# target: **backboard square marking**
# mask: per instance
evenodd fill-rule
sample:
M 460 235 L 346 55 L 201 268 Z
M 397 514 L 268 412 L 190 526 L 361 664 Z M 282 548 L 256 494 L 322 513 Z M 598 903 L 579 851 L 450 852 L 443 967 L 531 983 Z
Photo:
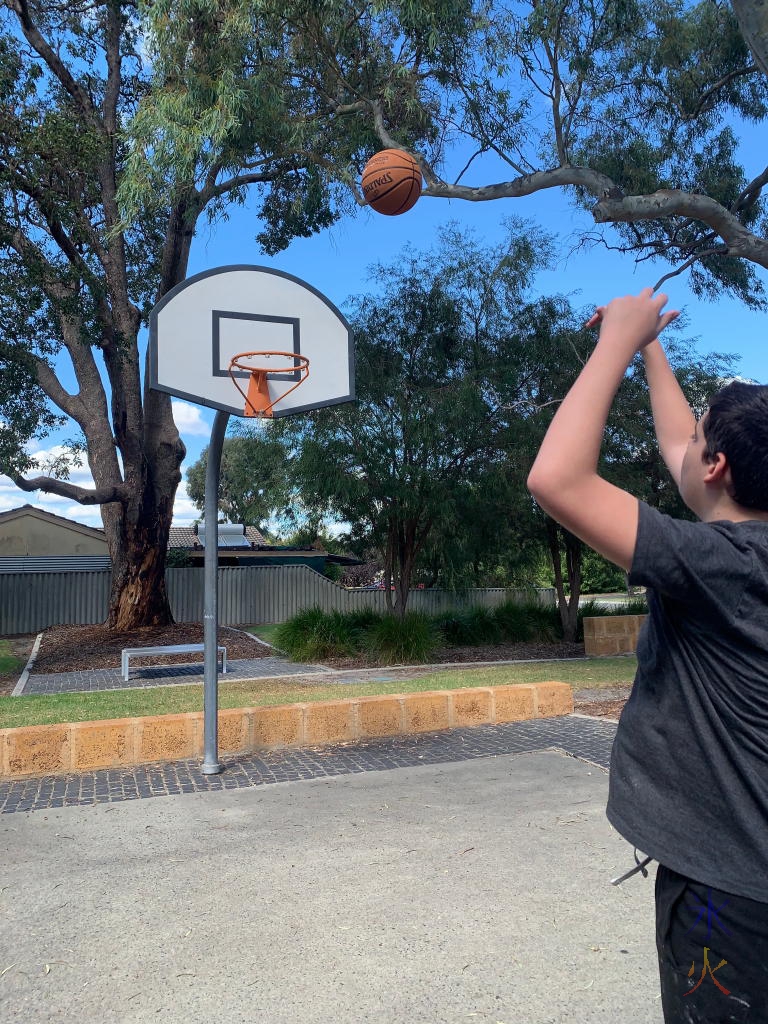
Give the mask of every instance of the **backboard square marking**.
M 214 377 L 229 377 L 229 359 L 236 354 L 248 350 L 271 350 L 292 351 L 300 355 L 300 320 L 295 318 L 246 313 L 213 309 L 212 314 L 212 372 Z M 227 331 L 227 327 L 250 323 L 263 325 L 267 330 L 243 332 Z M 298 381 L 300 377 L 298 369 L 295 373 L 275 375 L 271 380 Z M 247 378 L 250 374 L 236 370 L 234 376 Z M 224 343 L 229 335 L 229 344 Z

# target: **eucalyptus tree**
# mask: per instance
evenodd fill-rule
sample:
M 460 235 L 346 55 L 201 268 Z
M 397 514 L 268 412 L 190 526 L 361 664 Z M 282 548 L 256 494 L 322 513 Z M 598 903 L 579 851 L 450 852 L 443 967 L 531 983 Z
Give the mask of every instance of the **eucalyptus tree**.
M 290 454 L 278 439 L 262 426 L 239 426 L 225 439 L 221 456 L 219 511 L 228 521 L 259 528 L 262 533 L 269 532 L 271 519 L 283 515 L 291 503 L 292 489 L 289 478 L 288 466 Z M 203 515 L 205 510 L 205 485 L 208 450 L 206 447 L 187 473 L 187 489 L 190 498 Z
M 0 13 L 0 355 L 0 467 L 22 490 L 50 492 L 86 505 L 100 504 L 113 570 L 108 624 L 119 629 L 171 621 L 164 579 L 165 552 L 184 448 L 173 420 L 170 397 L 147 388 L 139 338 L 153 304 L 186 277 L 191 244 L 201 217 L 214 220 L 250 197 L 257 205 L 254 250 L 275 253 L 296 237 L 322 229 L 342 214 L 350 193 L 337 172 L 377 145 L 373 126 L 358 118 L 358 102 L 340 96 L 334 80 L 319 67 L 313 41 L 320 33 L 334 49 L 337 68 L 377 95 L 396 95 L 398 130 L 410 145 L 428 145 L 434 131 L 424 107 L 409 100 L 396 55 L 405 47 L 438 49 L 446 35 L 461 32 L 458 20 L 439 21 L 441 4 L 378 5 L 378 15 L 343 4 L 306 4 L 297 21 L 291 3 L 255 2 L 246 10 L 237 0 L 157 2 L 140 6 L 130 0 L 4 0 Z M 70 430 L 70 463 L 87 455 L 95 486 L 79 487 L 67 478 L 67 458 L 41 469 L 29 453 L 29 442 L 65 422 Z
M 563 297 L 542 298 L 533 310 L 525 310 L 519 325 L 526 337 L 528 368 L 525 391 L 520 395 L 517 408 L 523 418 L 517 421 L 518 464 L 524 481 L 559 402 L 563 399 L 594 348 L 594 334 L 583 327 L 588 313 L 573 308 Z M 620 385 L 609 415 L 600 456 L 600 475 L 661 511 L 680 518 L 692 518 L 663 462 L 655 435 L 649 392 L 641 355 L 636 357 Z M 547 515 L 531 499 L 517 506 L 522 534 L 538 536 L 549 553 L 565 639 L 575 640 L 579 599 L 581 595 L 585 544 Z M 737 356 L 713 352 L 700 356 L 689 342 L 678 337 L 683 325 L 679 323 L 664 343 L 669 362 L 691 407 L 700 415 L 705 409 L 709 398 L 735 371 Z
M 546 242 L 527 226 L 513 222 L 503 245 L 485 247 L 455 226 L 445 229 L 433 250 L 404 252 L 391 266 L 374 268 L 373 278 L 383 283 L 381 291 L 353 299 L 351 321 L 355 343 L 357 401 L 275 424 L 296 453 L 291 472 L 306 503 L 350 524 L 353 534 L 378 547 L 384 567 L 384 585 L 390 607 L 403 615 L 417 562 L 429 540 L 436 537 L 485 474 L 489 460 L 497 459 L 510 439 L 510 410 L 522 387 L 523 341 L 515 324 L 533 274 L 546 254 Z M 507 516 L 507 509 L 497 507 L 497 516 Z
M 475 142 L 475 156 L 492 152 L 513 174 L 507 181 L 476 185 L 446 181 L 427 166 L 428 195 L 472 201 L 522 197 L 552 187 L 564 187 L 575 202 L 589 210 L 595 222 L 592 240 L 636 255 L 639 260 L 663 260 L 670 275 L 688 271 L 694 292 L 714 299 L 726 291 L 755 307 L 765 306 L 764 288 L 754 266 L 768 267 L 768 225 L 760 195 L 768 180 L 768 166 L 742 167 L 738 155 L 738 124 L 765 122 L 768 107 L 768 6 L 739 0 L 729 4 L 718 0 L 528 0 L 523 3 L 491 5 L 487 48 L 469 73 L 460 61 L 450 86 L 460 97 L 456 129 Z
M 339 0 L 287 0 L 279 6 L 303 69 L 300 82 L 322 83 L 323 96 L 373 129 L 376 145 L 415 150 L 426 178 L 425 196 L 479 202 L 523 197 L 545 189 L 563 188 L 593 215 L 596 241 L 690 272 L 693 289 L 712 297 L 727 291 L 758 307 L 765 299 L 753 264 L 768 268 L 768 233 L 760 194 L 768 181 L 768 166 L 741 167 L 738 156 L 738 123 L 764 123 L 768 104 L 768 5 L 744 0 L 450 0 L 357 3 Z M 392 75 L 374 74 L 383 56 L 376 50 L 361 52 L 355 41 L 368 18 L 406 28 L 400 47 L 387 50 Z M 193 30 L 187 19 L 170 16 L 197 10 L 199 0 L 165 0 L 147 6 L 149 19 L 172 40 L 184 42 Z M 181 97 L 181 107 L 201 125 L 236 115 L 238 90 L 225 89 L 226 95 Z M 245 39 L 269 1 L 232 0 L 226 5 L 239 40 Z M 469 147 L 464 168 L 454 181 L 444 177 L 445 156 L 458 141 Z M 484 183 L 482 157 L 490 155 L 509 170 L 508 180 Z M 363 202 L 354 183 L 363 163 L 353 161 L 337 169 Z M 414 145 L 413 118 L 428 126 L 419 145 Z

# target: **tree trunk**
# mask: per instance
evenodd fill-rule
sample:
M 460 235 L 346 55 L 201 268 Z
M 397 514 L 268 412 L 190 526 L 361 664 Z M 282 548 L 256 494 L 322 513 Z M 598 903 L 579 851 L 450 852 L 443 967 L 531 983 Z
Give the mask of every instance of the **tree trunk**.
M 124 473 L 128 494 L 127 502 L 102 506 L 102 516 L 112 563 L 110 602 L 107 625 L 119 631 L 151 626 L 162 626 L 174 623 L 165 583 L 165 563 L 175 495 L 181 476 L 180 467 L 186 452 L 173 419 L 170 396 L 147 389 L 145 393 L 143 430 L 140 436 L 131 438 L 123 445 Z
M 384 556 L 383 585 L 385 589 L 385 601 L 388 613 L 393 615 L 394 611 L 392 592 L 392 587 L 395 543 L 392 524 L 390 522 Z
M 764 0 L 732 0 L 732 6 L 742 34 L 756 62 L 763 74 L 768 75 L 768 2 Z
M 143 501 L 132 502 L 125 508 L 119 505 L 103 506 L 102 512 L 112 563 L 112 575 L 107 626 L 119 631 L 126 631 L 142 627 L 168 625 L 174 622 L 168 597 L 165 579 L 166 554 L 173 507 L 173 499 L 179 476 L 178 472 L 170 479 L 163 482 L 164 495 L 159 498 L 152 487 L 146 486 Z
M 157 534 L 156 530 L 135 531 L 133 539 L 125 544 L 121 559 L 113 565 L 109 612 L 107 626 L 121 632 L 149 626 L 165 626 L 174 622 L 167 593 L 165 577 L 165 552 L 152 536 Z
M 576 537 L 564 530 L 550 517 L 546 517 L 547 538 L 555 580 L 555 585 L 564 639 L 568 642 L 575 642 L 578 628 L 578 610 L 581 587 L 581 565 L 583 545 Z M 565 542 L 566 569 L 570 595 L 566 598 L 562 569 L 562 554 L 560 542 L 560 533 L 561 529 Z
M 561 528 L 565 539 L 566 555 L 566 568 L 568 577 L 569 599 L 567 609 L 567 624 L 564 630 L 564 639 L 570 642 L 576 642 L 578 627 L 578 614 L 581 591 L 581 570 L 583 554 L 583 543 L 576 537 L 566 530 Z

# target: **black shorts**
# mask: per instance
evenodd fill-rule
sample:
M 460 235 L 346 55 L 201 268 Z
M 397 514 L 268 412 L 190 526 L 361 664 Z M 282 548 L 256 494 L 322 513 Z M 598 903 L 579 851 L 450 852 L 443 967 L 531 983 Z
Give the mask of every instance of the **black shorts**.
M 659 864 L 656 879 L 656 939 L 659 961 L 662 1001 L 665 1024 L 768 1024 L 768 904 L 708 887 Z

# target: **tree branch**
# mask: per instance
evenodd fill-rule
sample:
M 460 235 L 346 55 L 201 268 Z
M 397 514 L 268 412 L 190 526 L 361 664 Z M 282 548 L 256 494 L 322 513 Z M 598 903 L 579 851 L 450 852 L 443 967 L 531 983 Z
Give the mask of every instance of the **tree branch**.
M 732 206 L 730 211 L 735 213 L 743 210 L 754 204 L 759 197 L 763 187 L 768 183 L 768 167 L 766 167 L 763 172 L 752 180 L 742 191 Z
M 424 194 L 432 197 L 461 199 L 477 202 L 526 196 L 544 189 L 571 185 L 582 188 L 597 198 L 592 214 L 596 223 L 631 223 L 681 216 L 706 224 L 724 241 L 729 256 L 745 258 L 768 269 L 768 240 L 752 232 L 731 212 L 715 200 L 705 195 L 690 193 L 675 189 L 662 189 L 648 195 L 625 196 L 609 177 L 586 167 L 563 166 L 526 175 L 510 181 L 477 187 L 448 184 L 430 175 Z M 747 187 L 757 189 L 768 176 L 768 170 Z
M 12 471 L 8 475 L 15 485 L 26 492 L 41 491 L 54 494 L 74 500 L 81 504 L 86 505 L 106 504 L 114 502 L 125 502 L 127 498 L 126 487 L 117 485 L 91 489 L 82 488 L 63 480 L 58 480 L 49 476 L 39 476 L 31 479 L 27 479 Z
M 742 34 L 759 67 L 764 74 L 768 76 L 768 9 L 763 1 L 756 4 L 755 0 L 731 0 L 731 4 Z
M 5 5 L 16 14 L 25 38 L 49 68 L 64 89 L 73 99 L 83 115 L 101 135 L 104 131 L 104 126 L 97 115 L 90 97 L 71 75 L 68 69 L 48 43 L 32 20 L 27 0 L 5 0 Z
M 727 74 L 711 86 L 700 96 L 696 106 L 690 114 L 684 115 L 684 112 L 680 111 L 686 120 L 694 120 L 703 110 L 708 99 L 723 87 L 735 79 L 759 70 L 757 64 L 751 64 L 744 68 L 735 70 Z
M 727 254 L 727 248 L 724 246 L 720 246 L 701 251 L 694 254 L 678 267 L 672 271 L 662 276 L 659 280 L 653 287 L 653 291 L 657 291 L 666 281 L 680 275 L 696 262 L 705 258 L 710 255 L 723 254 Z
M 704 223 L 714 230 L 727 246 L 729 256 L 745 258 L 768 269 L 768 241 L 747 229 L 736 216 L 715 200 L 705 195 L 694 194 L 675 189 L 669 190 L 663 189 L 646 196 L 623 196 L 619 198 L 604 196 L 599 199 L 592 211 L 596 223 L 626 223 L 662 219 L 674 216 L 684 216 Z
M 35 358 L 34 363 L 37 382 L 44 392 L 62 411 L 73 419 L 82 427 L 86 417 L 86 412 L 81 397 L 70 393 L 65 390 L 49 365 L 43 359 Z
M 601 196 L 608 193 L 621 194 L 613 182 L 608 176 L 586 167 L 567 165 L 548 170 L 531 172 L 510 181 L 477 187 L 447 184 L 433 174 L 428 177 L 428 186 L 424 194 L 432 197 L 461 199 L 474 202 L 489 201 L 504 198 L 517 198 L 533 194 L 544 189 L 571 185 L 581 187 L 596 196 Z

